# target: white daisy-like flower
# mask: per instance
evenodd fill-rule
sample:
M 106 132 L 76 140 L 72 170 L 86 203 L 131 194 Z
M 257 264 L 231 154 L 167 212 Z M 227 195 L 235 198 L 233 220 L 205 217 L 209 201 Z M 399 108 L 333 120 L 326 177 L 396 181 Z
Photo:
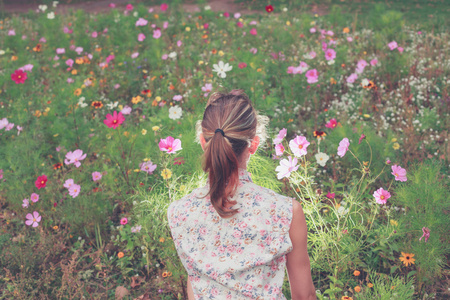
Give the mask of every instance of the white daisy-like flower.
M 175 106 L 170 107 L 169 112 L 169 118 L 173 120 L 175 120 L 181 118 L 182 114 L 182 108 L 177 105 Z
M 40 5 L 38 6 L 39 10 L 42 10 L 40 11 L 45 12 L 47 10 L 48 6 L 44 4 L 45 5 Z
M 119 102 L 118 101 L 114 101 L 116 102 L 113 102 L 106 104 L 109 109 L 113 109 L 117 107 Z
M 225 65 L 223 61 L 219 61 L 219 63 L 213 65 L 213 72 L 217 72 L 219 77 L 224 78 L 226 78 L 226 72 L 232 70 L 232 66 L 230 66 L 227 62 Z
M 47 18 L 50 19 L 54 19 L 55 17 L 55 13 L 53 12 L 51 12 L 47 14 Z
M 366 77 L 365 79 L 363 79 L 361 83 L 363 87 L 365 87 L 369 85 L 369 81 Z
M 325 153 L 319 152 L 321 153 L 317 153 L 315 156 L 317 162 L 320 166 L 324 167 L 326 163 L 329 159 L 329 156 Z
M 167 56 L 170 58 L 176 58 L 177 57 L 177 53 L 176 52 L 172 52 Z
M 77 104 L 82 108 L 86 107 L 89 105 L 85 103 L 84 104 L 85 98 L 86 97 L 83 97 L 79 98 L 79 99 Z

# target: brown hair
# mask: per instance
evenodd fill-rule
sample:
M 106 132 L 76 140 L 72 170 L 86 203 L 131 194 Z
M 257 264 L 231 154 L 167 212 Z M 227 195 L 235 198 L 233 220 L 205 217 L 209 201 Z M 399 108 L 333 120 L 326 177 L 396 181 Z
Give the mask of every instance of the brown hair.
M 202 133 L 206 142 L 203 157 L 203 170 L 209 173 L 209 182 L 210 188 L 208 193 L 212 204 L 221 217 L 230 217 L 237 213 L 237 209 L 230 209 L 225 206 L 227 202 L 235 206 L 236 202 L 229 199 L 234 195 L 239 182 L 239 174 L 238 172 L 239 160 L 245 149 L 250 146 L 250 141 L 255 137 L 257 130 L 257 123 L 258 115 L 249 98 L 242 90 L 233 90 L 228 93 L 213 93 L 209 99 L 203 117 L 201 124 Z M 223 133 L 218 129 L 222 129 Z

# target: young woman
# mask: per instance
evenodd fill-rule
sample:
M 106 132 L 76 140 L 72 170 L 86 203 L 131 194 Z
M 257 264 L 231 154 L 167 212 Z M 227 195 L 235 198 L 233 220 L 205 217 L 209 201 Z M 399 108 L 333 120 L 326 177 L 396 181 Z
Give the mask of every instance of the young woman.
M 265 137 L 265 126 L 267 118 L 258 115 L 247 95 L 241 90 L 234 90 L 227 94 L 214 92 L 209 99 L 201 123 L 198 127 L 198 135 L 203 151 L 203 170 L 208 173 L 208 181 L 205 187 L 196 189 L 190 194 L 170 205 L 168 209 L 168 219 L 177 252 L 189 276 L 187 286 L 189 299 L 285 299 L 282 289 L 286 266 L 290 282 L 292 299 L 316 299 L 310 269 L 310 264 L 307 249 L 307 231 L 305 218 L 301 206 L 297 200 L 280 195 L 268 189 L 255 185 L 246 169 L 250 155 L 255 153 L 260 143 Z

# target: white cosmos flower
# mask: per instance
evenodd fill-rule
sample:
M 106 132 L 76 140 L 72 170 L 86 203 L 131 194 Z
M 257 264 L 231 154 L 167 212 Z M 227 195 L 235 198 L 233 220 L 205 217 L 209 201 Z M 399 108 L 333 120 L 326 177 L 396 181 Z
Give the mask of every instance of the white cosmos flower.
M 53 12 L 51 12 L 47 14 L 47 18 L 50 19 L 54 19 L 55 17 L 55 13 Z
M 219 77 L 224 78 L 226 77 L 226 72 L 232 70 L 232 65 L 231 67 L 228 63 L 224 64 L 223 61 L 219 61 L 219 63 L 213 65 L 213 72 L 217 72 Z
M 47 10 L 48 6 L 44 4 L 45 5 L 39 5 L 38 8 L 43 12 L 45 12 Z
M 327 154 L 320 152 L 321 153 L 317 153 L 315 156 L 317 162 L 320 166 L 324 167 L 326 163 L 329 159 L 329 156 Z
M 167 56 L 170 58 L 176 58 L 177 57 L 177 53 L 176 52 L 172 52 Z
M 86 97 L 81 97 L 80 99 L 79 97 L 78 104 L 81 108 L 87 107 L 89 105 L 85 103 L 84 104 L 85 98 Z
M 363 79 L 361 83 L 363 87 L 365 87 L 369 85 L 369 81 L 366 77 L 365 79 Z
M 169 118 L 173 120 L 175 120 L 181 118 L 182 114 L 182 108 L 177 105 L 175 106 L 170 107 L 169 112 Z
M 110 109 L 115 109 L 113 108 L 117 107 L 119 102 L 117 101 L 109 103 L 108 102 L 107 107 Z

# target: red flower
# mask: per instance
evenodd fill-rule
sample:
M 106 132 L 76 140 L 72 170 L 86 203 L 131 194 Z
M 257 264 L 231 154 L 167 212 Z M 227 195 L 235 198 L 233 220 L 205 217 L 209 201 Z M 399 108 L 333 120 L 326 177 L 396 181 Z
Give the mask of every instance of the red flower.
M 27 73 L 22 70 L 18 69 L 14 71 L 15 72 L 11 74 L 11 79 L 17 84 L 22 84 L 26 81 L 27 77 Z
M 109 114 L 106 115 L 106 119 L 102 121 L 105 123 L 104 124 L 108 126 L 110 128 L 116 129 L 117 127 L 125 121 L 125 119 L 121 112 L 117 113 L 118 112 L 114 111 L 113 115 Z
M 265 8 L 268 13 L 271 13 L 273 10 L 273 6 L 271 5 L 267 5 Z
M 242 69 L 247 67 L 247 64 L 244 62 L 242 62 L 238 64 L 238 66 L 241 70 Z
M 35 186 L 39 189 L 46 187 L 46 184 L 47 180 L 48 180 L 46 175 L 42 175 L 38 177 L 35 183 Z

